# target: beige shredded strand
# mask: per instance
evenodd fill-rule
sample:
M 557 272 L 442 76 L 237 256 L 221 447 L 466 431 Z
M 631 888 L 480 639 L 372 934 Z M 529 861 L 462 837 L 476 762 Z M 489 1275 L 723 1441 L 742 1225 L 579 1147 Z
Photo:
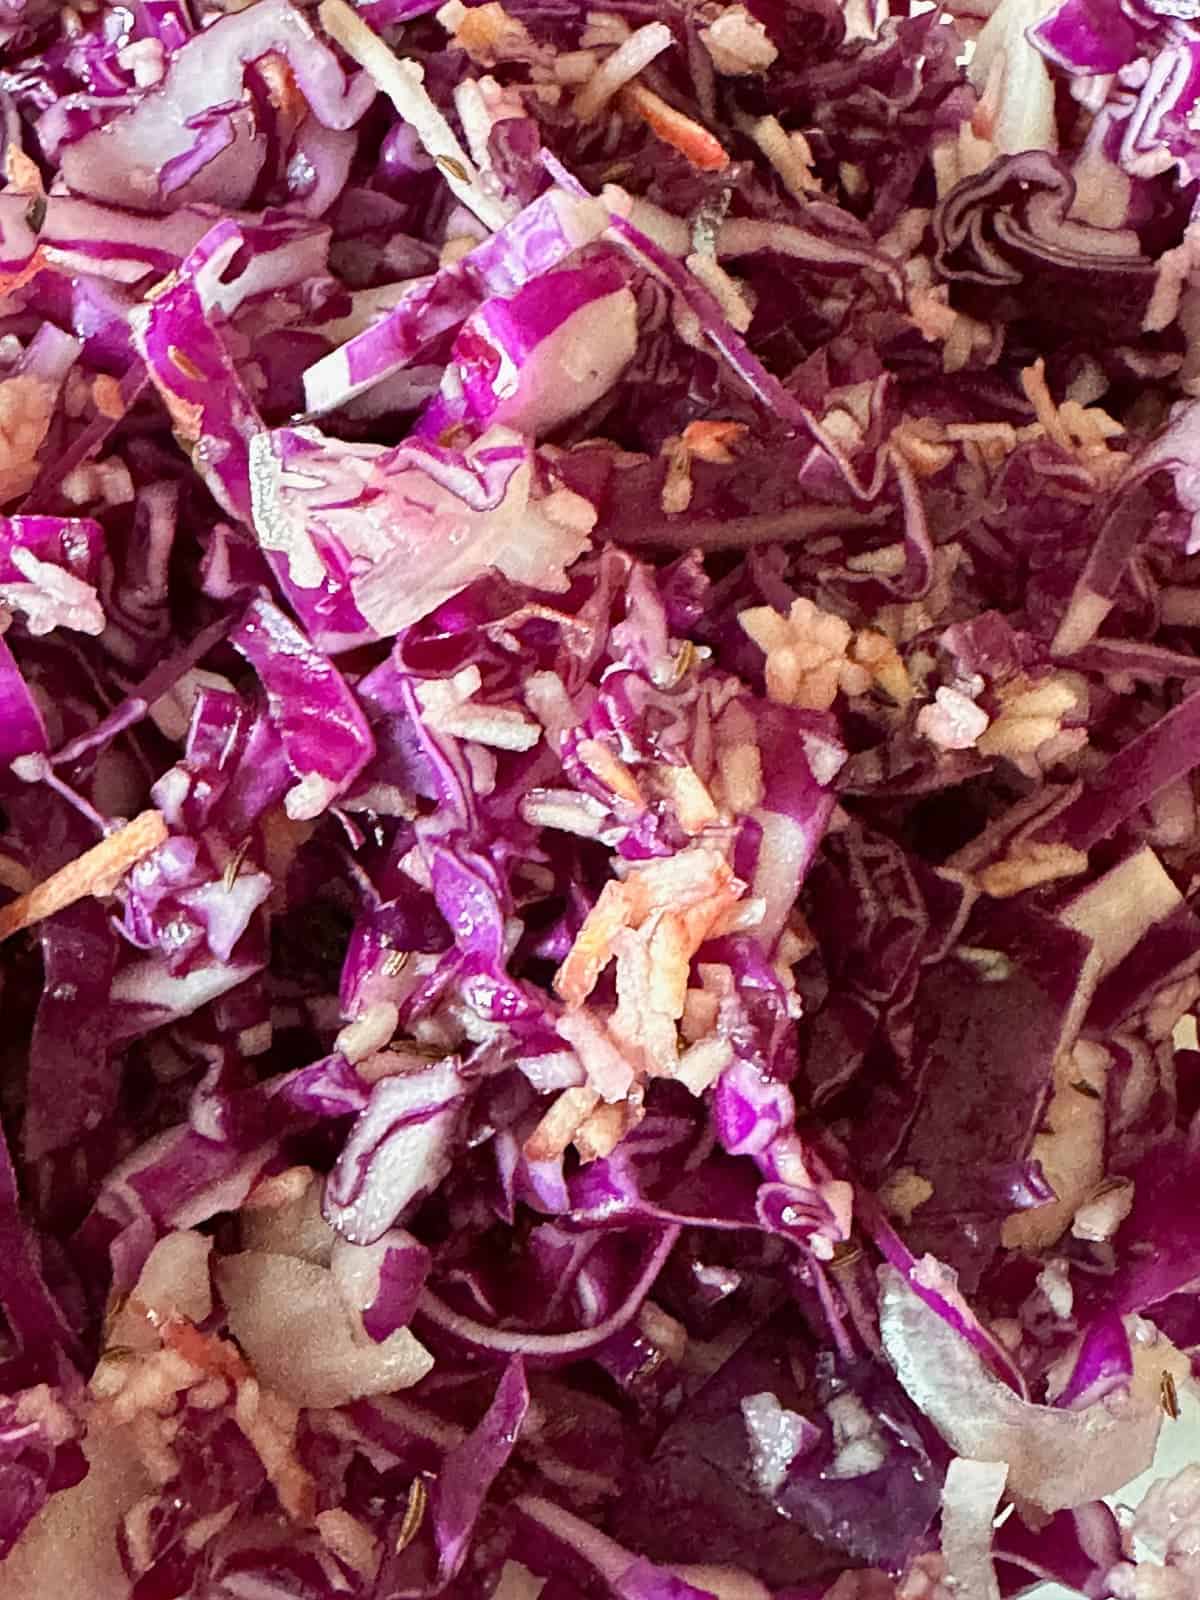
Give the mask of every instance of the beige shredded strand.
M 632 32 L 601 65 L 589 81 L 581 89 L 574 100 L 574 112 L 579 121 L 585 122 L 596 116 L 621 90 L 660 54 L 674 44 L 674 38 L 666 24 L 656 20 Z
M 370 75 L 439 166 L 455 196 L 491 230 L 501 227 L 513 214 L 509 206 L 486 191 L 453 130 L 423 85 L 423 70 L 412 60 L 398 58 L 388 44 L 343 0 L 322 0 L 318 14 L 327 33 Z
M 576 1130 L 572 1141 L 584 1163 L 607 1158 L 621 1141 L 629 1127 L 629 1102 L 598 1105 Z
M 579 741 L 576 751 L 578 758 L 593 776 L 612 790 L 617 797 L 632 806 L 644 809 L 645 802 L 636 779 L 628 766 L 599 740 L 587 738 Z
M 53 915 L 87 896 L 110 894 L 126 871 L 167 841 L 168 831 L 163 815 L 158 810 L 147 810 L 47 879 L 0 910 L 0 941 Z
M 1030 367 L 1022 369 L 1020 377 L 1023 390 L 1047 436 L 1066 451 L 1071 451 L 1071 439 L 1059 417 L 1059 409 L 1051 396 L 1046 382 L 1044 360 L 1039 356 Z
M 566 1088 L 559 1094 L 545 1113 L 525 1143 L 524 1153 L 528 1160 L 538 1162 L 553 1159 L 564 1152 L 599 1104 L 600 1096 L 590 1085 Z
M 977 875 L 977 880 L 984 893 L 996 899 L 1004 899 L 1042 884 L 1076 876 L 1087 870 L 1089 864 L 1087 854 L 1064 844 L 1033 842 L 1027 843 L 1014 854 L 983 868 Z

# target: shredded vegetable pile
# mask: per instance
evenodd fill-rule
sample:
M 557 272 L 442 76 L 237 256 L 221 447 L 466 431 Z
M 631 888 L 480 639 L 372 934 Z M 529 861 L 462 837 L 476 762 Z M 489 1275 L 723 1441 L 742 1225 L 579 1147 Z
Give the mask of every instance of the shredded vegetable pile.
M 1052 1579 L 1093 1600 L 1192 1600 L 1200 1590 L 1200 1464 L 1119 1509 L 1200 1368 L 1200 222 L 1200 2 L 1139 0 L 691 0 L 446 0 L 221 0 L 0 0 L 0 979 L 0 1587 L 6 1600 L 402 1600 L 1001 1600 Z

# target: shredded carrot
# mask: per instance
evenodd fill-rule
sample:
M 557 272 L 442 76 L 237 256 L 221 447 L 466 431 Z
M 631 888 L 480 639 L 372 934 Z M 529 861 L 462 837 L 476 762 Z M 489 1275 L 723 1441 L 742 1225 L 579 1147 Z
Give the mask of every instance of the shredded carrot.
M 299 86 L 287 60 L 277 52 L 271 51 L 258 60 L 256 66 L 267 87 L 269 100 L 289 128 L 294 130 L 307 116 L 310 109 L 307 99 Z
M 121 387 L 119 381 L 110 375 L 102 374 L 93 379 L 92 390 L 93 400 L 100 415 L 112 421 L 120 420 L 126 410 L 121 394 Z
M 596 1107 L 589 1116 L 576 1130 L 573 1142 L 582 1160 L 586 1162 L 607 1158 L 621 1141 L 630 1126 L 630 1102 L 613 1104 L 602 1104 Z
M 1024 392 L 1047 436 L 1068 452 L 1072 447 L 1071 439 L 1060 417 L 1059 410 L 1050 393 L 1045 376 L 1045 361 L 1039 356 L 1032 365 L 1021 370 L 1020 379 Z
M 703 171 L 721 171 L 729 165 L 730 157 L 722 145 L 709 131 L 640 84 L 632 84 L 624 90 L 621 97 L 623 108 L 641 117 L 659 139 L 684 155 L 692 165 Z
M 729 420 L 695 420 L 686 426 L 682 435 L 682 441 L 691 455 L 707 462 L 718 464 L 730 464 L 734 459 L 732 446 L 741 441 L 748 432 L 747 425 Z
M 570 1009 L 577 1010 L 592 992 L 600 976 L 616 952 L 617 937 L 623 929 L 645 929 L 645 943 L 650 943 L 658 932 L 660 941 L 653 951 L 660 978 L 683 986 L 678 993 L 679 1014 L 682 1010 L 688 963 L 715 921 L 740 898 L 743 890 L 727 861 L 714 850 L 693 846 L 672 858 L 632 869 L 625 880 L 608 880 L 583 923 L 554 980 L 555 989 Z M 669 938 L 683 955 L 668 961 L 664 942 Z
M 644 808 L 645 802 L 635 777 L 626 764 L 598 740 L 588 738 L 579 742 L 576 752 L 580 760 L 599 781 L 607 786 L 621 799 L 631 805 Z
M 471 6 L 459 22 L 454 34 L 454 43 L 462 49 L 477 63 L 490 67 L 505 59 L 516 59 L 536 53 L 537 48 L 528 31 L 520 20 L 509 15 L 497 0 L 488 0 L 485 4 Z
M 710 791 L 690 764 L 674 765 L 663 763 L 656 766 L 654 773 L 656 784 L 660 791 L 669 801 L 684 832 L 693 837 L 719 820 L 719 811 Z
M 23 267 L 11 274 L 0 274 L 0 300 L 14 293 L 25 285 L 48 265 L 40 245 L 35 250 Z
M 4 159 L 4 173 L 9 186 L 15 193 L 24 193 L 33 196 L 44 196 L 44 186 L 39 168 L 16 144 L 10 143 L 5 150 Z
M 194 1324 L 183 1318 L 172 1318 L 163 1325 L 161 1337 L 165 1346 L 174 1351 L 201 1371 L 215 1377 L 222 1377 L 238 1383 L 251 1376 L 251 1371 L 240 1351 L 232 1342 L 219 1336 L 201 1332 Z
M 525 1142 L 524 1153 L 528 1160 L 538 1162 L 549 1160 L 563 1154 L 579 1130 L 588 1120 L 598 1105 L 600 1095 L 588 1085 L 564 1089 L 555 1099 Z
M 159 394 L 169 414 L 176 437 L 184 444 L 195 444 L 201 436 L 203 423 L 203 407 L 198 403 L 190 401 L 168 388 L 159 386 Z
M 126 871 L 165 842 L 169 833 L 161 813 L 156 810 L 148 810 L 25 894 L 0 909 L 0 941 L 62 910 L 88 895 L 110 894 Z
M 319 1504 L 315 1482 L 298 1457 L 295 1443 L 300 1410 L 278 1392 L 262 1387 L 253 1377 L 244 1377 L 237 1385 L 234 1420 L 259 1456 L 284 1511 L 294 1521 L 306 1526 L 313 1521 Z
M 613 938 L 630 920 L 629 905 L 630 891 L 626 885 L 612 880 L 606 883 L 584 922 L 554 981 L 556 990 L 569 1006 L 578 1007 L 584 1003 L 611 957 Z

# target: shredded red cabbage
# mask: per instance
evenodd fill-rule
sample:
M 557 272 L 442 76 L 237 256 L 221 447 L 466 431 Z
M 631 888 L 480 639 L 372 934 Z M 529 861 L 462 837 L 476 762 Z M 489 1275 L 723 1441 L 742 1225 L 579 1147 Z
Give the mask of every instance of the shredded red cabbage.
M 0 982 L 0 1590 L 7 1600 L 537 1600 L 1005 1600 L 1052 1580 L 1091 1600 L 1193 1600 L 1200 1588 L 1200 1465 L 1152 1487 L 1135 1519 L 1113 1510 L 1187 1407 L 1200 1361 L 1200 1033 L 1200 4 L 1189 0 L 613 0 L 446 0 L 0 2 Z

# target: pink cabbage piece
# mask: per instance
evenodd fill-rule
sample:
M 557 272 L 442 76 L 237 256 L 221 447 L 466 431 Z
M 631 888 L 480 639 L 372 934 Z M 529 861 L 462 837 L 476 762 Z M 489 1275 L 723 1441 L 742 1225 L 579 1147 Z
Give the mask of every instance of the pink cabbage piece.
M 462 452 L 416 441 L 391 450 L 373 445 L 347 446 L 325 439 L 314 427 L 277 431 L 254 446 L 251 472 L 255 525 L 263 546 L 284 555 L 292 589 L 315 590 L 327 583 L 348 593 L 365 624 L 378 636 L 390 636 L 417 621 L 490 570 L 553 592 L 566 589 L 566 569 L 586 548 L 595 513 L 581 498 L 562 488 L 539 493 L 537 462 L 521 435 L 496 427 Z
M 536 199 L 457 262 L 407 286 L 395 305 L 372 326 L 355 336 L 304 373 L 308 409 L 318 411 L 343 403 L 413 362 L 435 340 L 463 323 L 476 305 L 488 295 L 508 296 L 568 259 L 583 246 L 598 238 L 608 218 L 596 202 L 551 192 Z
M 923 1304 L 893 1268 L 882 1268 L 881 1334 L 887 1356 L 907 1394 L 959 1455 L 975 1460 L 1007 1462 L 1009 1491 L 1047 1512 L 1066 1510 L 1114 1492 L 1151 1463 L 1162 1417 L 1156 1390 L 1147 1395 L 1133 1386 L 1117 1389 L 1076 1411 L 1040 1406 L 1019 1398 L 988 1373 L 974 1351 Z
M 374 754 L 374 745 L 365 719 L 346 682 L 334 667 L 276 607 L 260 600 L 254 601 L 229 640 L 256 670 L 266 692 L 270 714 L 297 782 L 283 799 L 288 816 L 305 820 L 317 815 L 349 787 Z

